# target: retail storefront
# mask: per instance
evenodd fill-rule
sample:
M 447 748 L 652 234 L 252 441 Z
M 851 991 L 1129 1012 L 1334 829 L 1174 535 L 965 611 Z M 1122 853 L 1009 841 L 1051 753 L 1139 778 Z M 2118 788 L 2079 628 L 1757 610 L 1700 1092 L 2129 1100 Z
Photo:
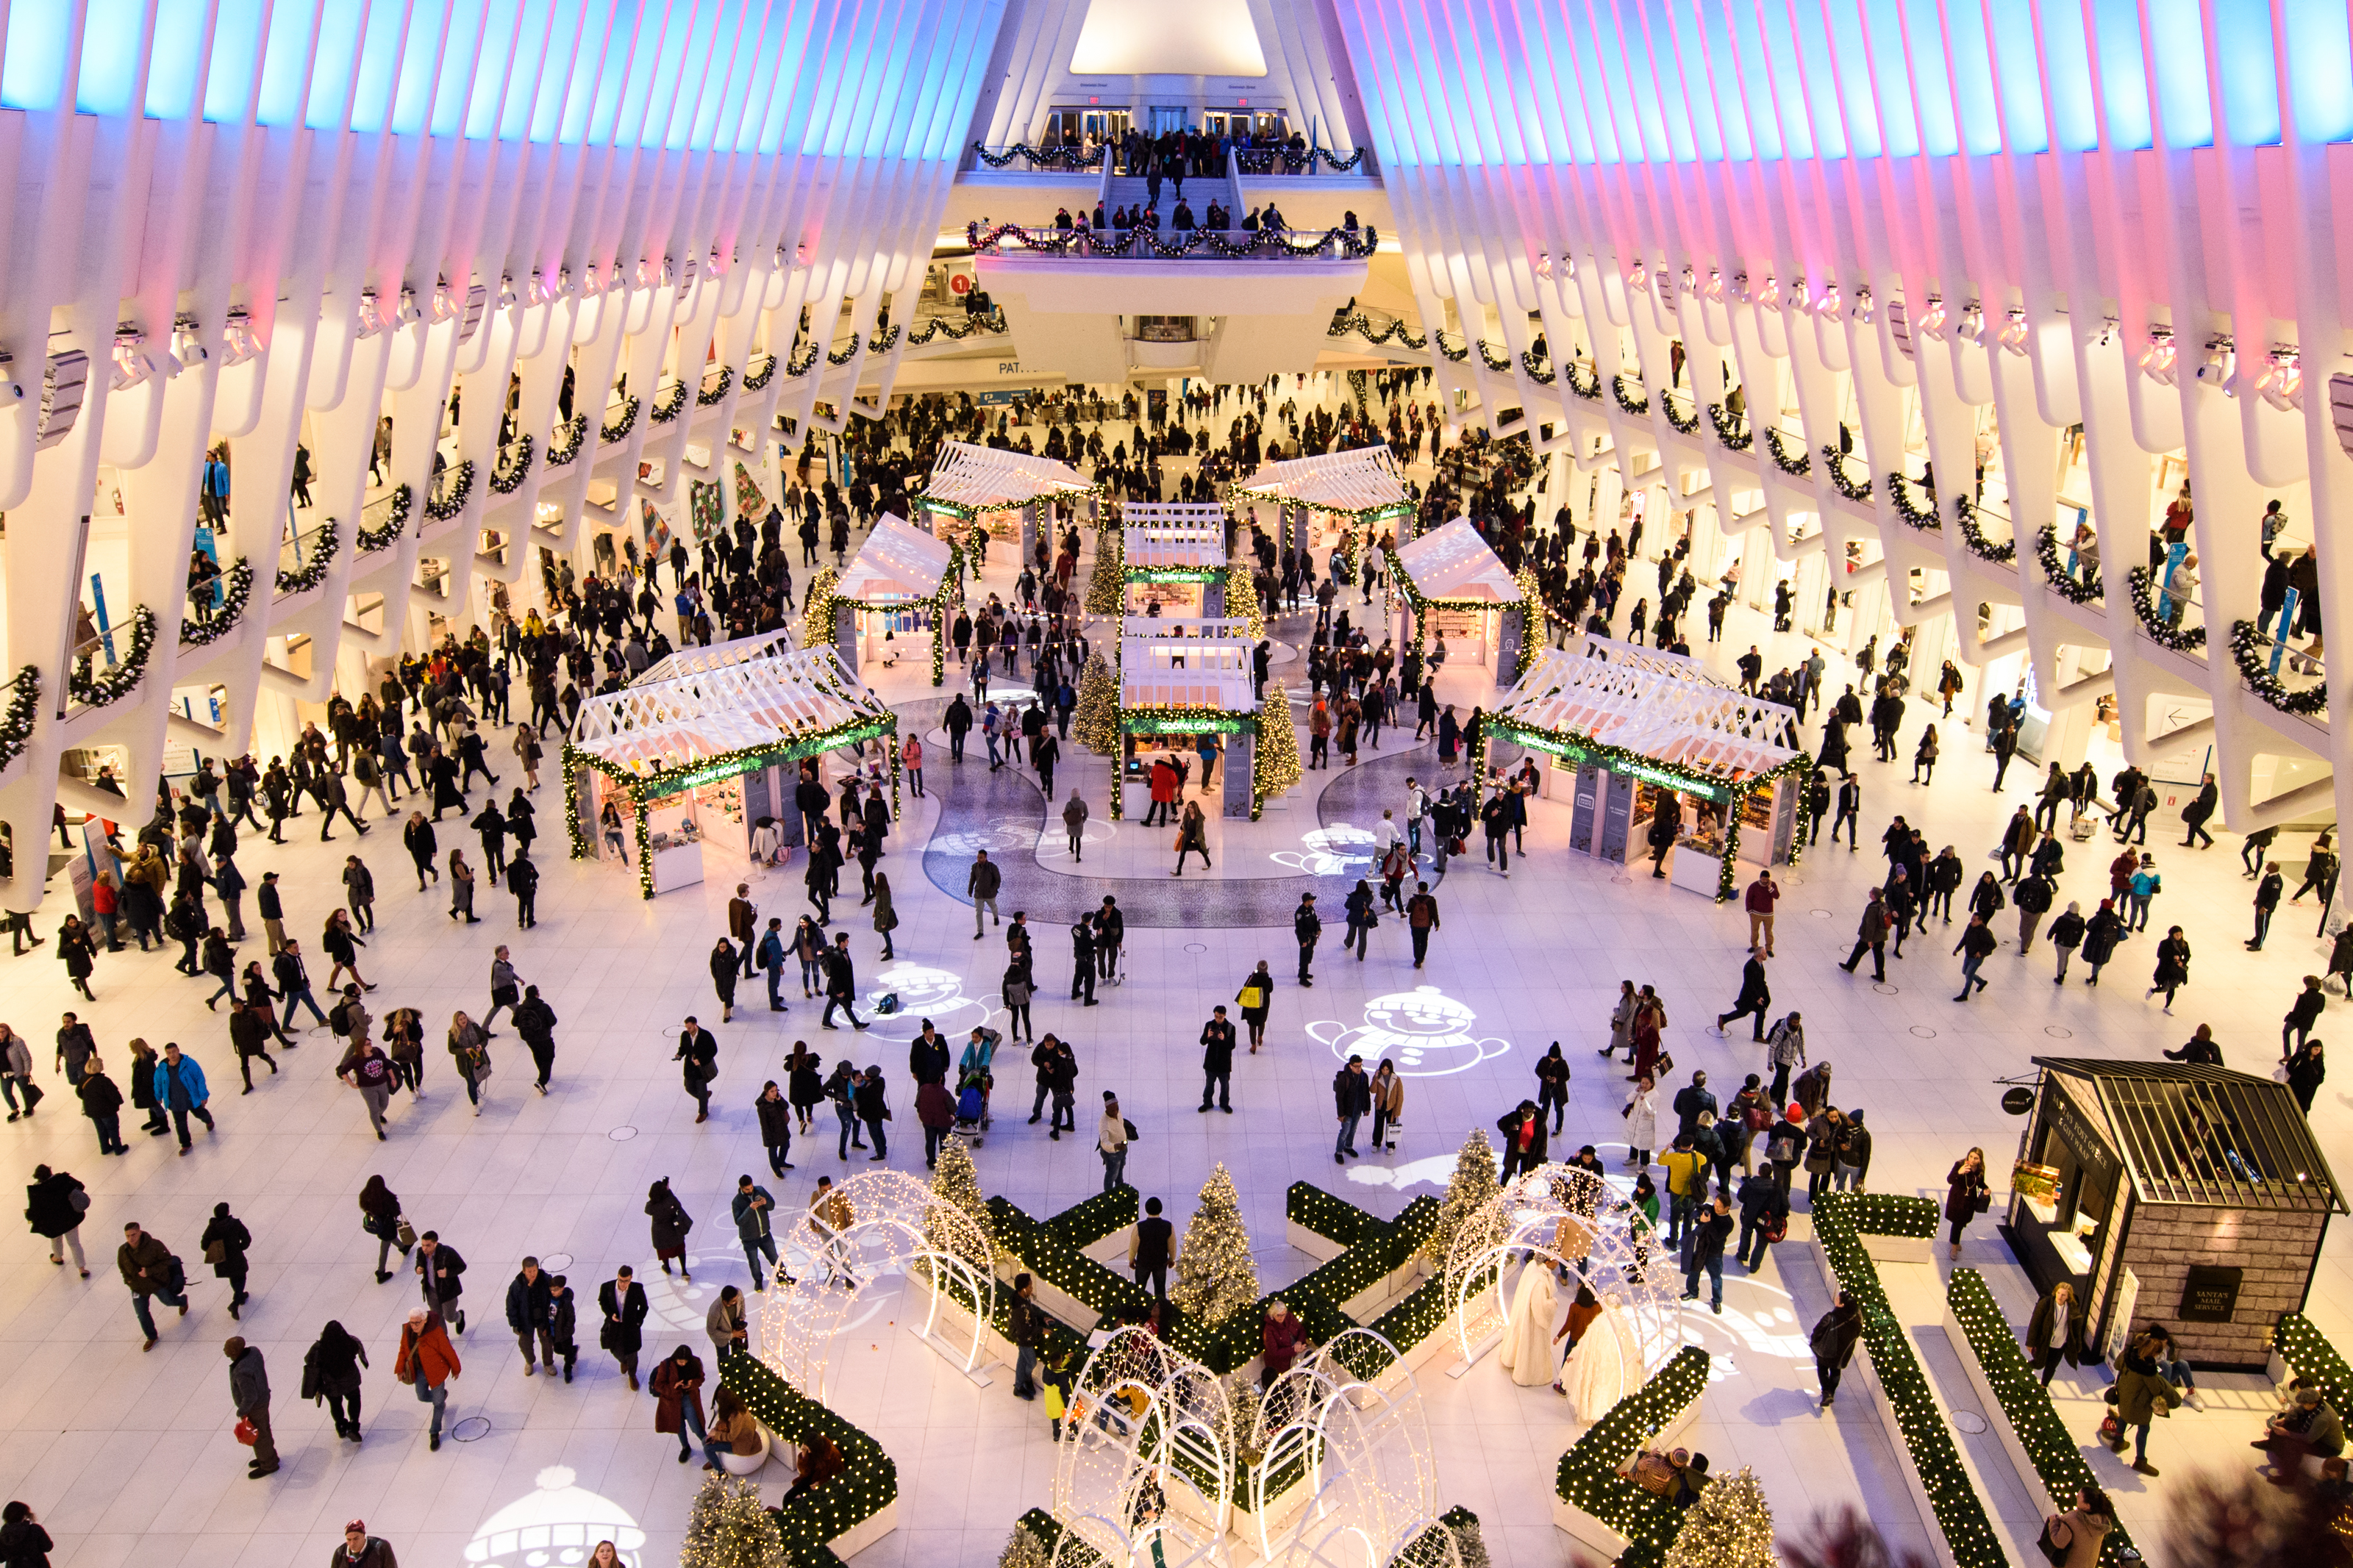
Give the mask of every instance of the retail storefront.
M 1473 747 L 1473 770 L 1481 773 L 1496 742 L 1517 744 L 1556 760 L 1543 771 L 1542 794 L 1572 802 L 1570 847 L 1620 864 L 1650 859 L 1650 830 L 1663 814 L 1675 826 L 1674 839 L 1661 868 L 1675 884 L 1716 899 L 1729 900 L 1756 868 L 1797 860 L 1804 782 L 1815 771 L 1811 757 L 1781 742 L 1795 734 L 1795 710 L 1720 685 L 1692 661 L 1587 635 L 1568 651 L 1546 651 L 1488 715 Z
M 1155 618 L 1219 619 L 1225 615 L 1229 573 L 1228 519 L 1224 507 L 1214 504 L 1131 504 L 1121 508 L 1118 533 L 1125 616 Z
M 957 546 L 918 530 L 899 517 L 884 515 L 831 588 L 833 645 L 849 670 L 896 665 L 903 644 L 919 637 L 928 644 L 932 685 L 944 682 L 944 646 L 942 629 L 963 603 L 962 556 Z
M 761 821 L 797 824 L 789 795 L 800 762 L 845 747 L 863 754 L 870 741 L 881 742 L 860 763 L 878 789 L 887 768 L 894 819 L 898 805 L 897 718 L 828 647 L 792 651 L 775 634 L 673 657 L 650 668 L 629 687 L 584 702 L 563 756 L 573 858 L 607 858 L 635 865 L 644 898 L 712 878 L 725 881 L 751 865 L 757 847 L 769 844 Z
M 1541 600 L 1532 578 L 1524 581 L 1510 573 L 1466 518 L 1457 518 L 1425 535 L 1386 552 L 1400 601 L 1394 645 L 1400 650 L 1412 647 L 1427 661 L 1442 638 L 1448 665 L 1491 668 L 1496 686 L 1507 687 L 1519 678 L 1541 641 L 1541 633 L 1530 636 L 1529 614 Z
M 987 540 L 1014 544 L 1024 561 L 1033 560 L 1037 540 L 1061 510 L 1075 518 L 1077 506 L 1086 505 L 1090 520 L 1098 517 L 1103 490 L 1066 463 L 1008 449 L 953 442 L 944 444 L 916 500 L 935 534 L 968 549 L 986 549 L 975 531 Z
M 2307 1121 L 2287 1087 L 2265 1078 L 2205 1066 L 2036 1057 L 2039 1081 L 2011 1093 L 2031 1098 L 2013 1173 L 2006 1231 L 2039 1292 L 2068 1281 L 2087 1310 L 2088 1342 L 2112 1362 L 2133 1329 L 2161 1321 L 2193 1365 L 2253 1370 L 2265 1367 L 2279 1316 L 2306 1307 L 2329 1220 L 2346 1206 Z

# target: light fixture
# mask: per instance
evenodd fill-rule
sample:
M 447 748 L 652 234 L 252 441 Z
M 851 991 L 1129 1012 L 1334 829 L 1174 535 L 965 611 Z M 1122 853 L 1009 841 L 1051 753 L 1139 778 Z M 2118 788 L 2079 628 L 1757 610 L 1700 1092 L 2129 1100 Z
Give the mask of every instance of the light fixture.
M 111 388 L 115 391 L 126 390 L 148 380 L 156 368 L 151 356 L 143 351 L 144 332 L 135 327 L 126 323 L 118 326 L 113 341 Z
M 1702 296 L 1709 301 L 1720 303 L 1724 300 L 1725 293 L 1725 279 L 1719 269 L 1712 268 L 1702 291 Z
M 1682 278 L 1683 293 L 1687 297 L 1696 294 L 1698 289 L 1695 269 L 1687 264 L 1683 269 Z
M 502 273 L 496 299 L 496 307 L 500 309 L 511 309 L 518 303 L 518 296 L 511 277 Z
M 1745 304 L 1751 302 L 1748 275 L 1744 271 L 1735 273 L 1730 281 L 1731 296 L 1735 301 Z
M 2162 384 L 2172 385 L 2176 384 L 2178 348 L 2170 329 L 2154 327 L 2150 330 L 2148 345 L 2137 359 L 2137 366 L 2151 379 Z
M 1942 297 L 1931 294 L 1928 298 L 1927 307 L 1915 324 L 1919 331 L 1934 336 L 1941 336 L 1943 328 L 1948 319 Z
M 1534 265 L 1535 276 L 1548 279 L 1553 277 L 1553 266 L 1551 254 L 1548 250 L 1540 252 Z
M 232 309 L 226 317 L 223 336 L 223 368 L 244 363 L 261 353 L 261 346 L 252 331 L 248 311 Z
M 1981 302 L 1972 301 L 1963 308 L 1957 327 L 1957 336 L 1973 344 L 1982 345 L 1985 325 L 1985 314 Z
M 173 374 L 202 364 L 209 359 L 209 353 L 202 342 L 196 319 L 190 315 L 180 315 L 174 321 L 172 350 Z
M 400 293 L 399 302 L 391 320 L 391 324 L 396 328 L 406 328 L 417 324 L 423 318 L 417 301 L 417 293 L 414 288 L 404 286 Z
M 2295 345 L 2275 345 L 2269 353 L 2267 364 L 2256 381 L 2254 390 L 2279 409 L 2285 411 L 2302 408 L 2302 379 L 2299 351 Z
M 1873 293 L 1867 285 L 1859 286 L 1855 291 L 1854 305 L 1855 318 L 1858 322 L 1868 325 L 1875 321 L 1875 310 Z
M 1626 276 L 1626 284 L 1630 293 L 1641 293 L 1649 289 L 1648 268 L 1641 264 L 1630 268 Z
M 21 402 L 27 396 L 25 389 L 15 378 L 12 372 L 13 353 L 5 347 L 0 347 L 0 405 Z
M 1843 301 L 1841 288 L 1834 280 L 1826 285 L 1822 293 L 1813 300 L 1813 310 L 1818 319 L 1833 321 L 1841 321 L 1843 313 Z
M 1777 276 L 1768 274 L 1762 289 L 1756 297 L 1755 303 L 1761 309 L 1778 308 L 1782 299 L 1781 288 Z
M 2023 357 L 2026 353 L 2026 345 L 2031 334 L 2026 314 L 2022 310 L 2014 309 L 2008 311 L 2006 322 L 1998 338 L 2000 346 L 2014 354 Z
M 437 324 L 455 319 L 459 313 L 459 305 L 453 296 L 446 277 L 437 280 L 432 306 L 431 320 Z
M 355 337 L 362 340 L 371 338 L 384 330 L 385 323 L 378 309 L 379 293 L 373 286 L 362 289 L 355 327 Z
M 2195 371 L 2195 378 L 2200 382 L 2217 387 L 2227 397 L 2236 398 L 2242 388 L 2237 371 L 2234 342 L 2227 336 L 2217 336 L 2207 341 L 2204 359 Z

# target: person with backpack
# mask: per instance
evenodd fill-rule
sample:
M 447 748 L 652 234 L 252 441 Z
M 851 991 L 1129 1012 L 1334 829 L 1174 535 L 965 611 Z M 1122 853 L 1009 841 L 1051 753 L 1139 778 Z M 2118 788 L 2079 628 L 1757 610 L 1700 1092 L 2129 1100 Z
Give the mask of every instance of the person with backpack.
M 53 1171 L 48 1164 L 36 1165 L 33 1182 L 28 1184 L 26 1216 L 35 1235 L 47 1237 L 50 1242 L 49 1254 L 53 1264 L 62 1268 L 68 1248 L 71 1250 L 79 1277 L 86 1279 L 90 1278 L 78 1230 L 91 1204 L 85 1185 L 69 1173 Z
M 1751 1273 L 1762 1273 L 1768 1247 L 1786 1238 L 1790 1205 L 1788 1195 L 1768 1168 L 1767 1172 L 1746 1176 L 1737 1198 L 1741 1223 L 1735 1259 Z
M 537 1074 L 534 1087 L 540 1095 L 547 1095 L 554 1052 L 554 1029 L 559 1020 L 550 1005 L 542 998 L 537 985 L 525 985 L 522 1003 L 513 1008 L 512 1018 L 518 1033 L 533 1060 Z
M 1779 1120 L 1767 1130 L 1766 1135 L 1766 1158 L 1771 1168 L 1773 1178 L 1785 1197 L 1789 1193 L 1793 1171 L 1802 1159 L 1806 1144 L 1805 1121 L 1806 1113 L 1802 1106 L 1791 1101 L 1785 1108 Z

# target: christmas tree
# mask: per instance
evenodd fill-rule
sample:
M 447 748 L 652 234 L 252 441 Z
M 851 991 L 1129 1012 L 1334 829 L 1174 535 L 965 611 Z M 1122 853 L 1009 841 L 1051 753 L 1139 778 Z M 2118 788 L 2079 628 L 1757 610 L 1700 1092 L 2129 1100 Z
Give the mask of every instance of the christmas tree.
M 833 566 L 822 566 L 811 576 L 805 599 L 801 645 L 804 649 L 833 645 L 835 636 L 834 614 L 839 574 Z
M 1254 763 L 1253 792 L 1253 818 L 1257 816 L 1265 799 L 1280 795 L 1299 783 L 1303 775 L 1296 731 L 1285 689 L 1280 682 L 1270 683 L 1260 716 L 1260 729 Z
M 934 1205 L 962 1211 L 975 1223 L 983 1237 L 990 1236 L 990 1222 L 969 1150 L 963 1139 L 951 1137 L 942 1145 L 931 1184 Z M 961 1254 L 953 1238 L 964 1233 L 960 1226 L 952 1231 L 945 1225 L 933 1225 L 927 1216 L 926 1229 L 934 1248 Z
M 1082 677 L 1075 712 L 1076 736 L 1081 745 L 1100 755 L 1117 758 L 1123 750 L 1119 721 L 1120 697 L 1117 679 L 1102 653 L 1091 654 Z
M 1497 1159 L 1484 1130 L 1474 1128 L 1459 1153 L 1457 1165 L 1441 1201 L 1439 1216 L 1422 1248 L 1423 1254 L 1443 1268 L 1465 1224 L 1477 1222 L 1500 1191 Z
M 1257 592 L 1252 563 L 1246 549 L 1229 563 L 1227 575 L 1225 618 L 1247 622 L 1249 636 L 1254 638 L 1264 637 L 1265 629 L 1264 616 Z
M 1771 1511 L 1753 1470 L 1745 1467 L 1736 1473 L 1714 1480 L 1700 1492 L 1697 1501 L 1683 1514 L 1681 1528 L 1662 1560 L 1663 1568 L 1778 1568 Z
M 761 1502 L 758 1488 L 749 1480 L 716 1474 L 708 1477 L 693 1502 L 679 1560 L 681 1568 L 785 1568 L 788 1561 L 777 1524 Z
M 1239 1196 L 1226 1166 L 1221 1162 L 1200 1191 L 1200 1205 L 1186 1229 L 1170 1297 L 1179 1309 L 1209 1328 L 1256 1302 L 1260 1291 L 1248 1237 L 1239 1211 Z
M 1039 1537 L 1024 1525 L 1017 1525 L 999 1558 L 998 1568 L 1050 1568 L 1050 1555 Z
M 1125 595 L 1123 535 L 1116 526 L 1098 529 L 1093 566 L 1084 602 L 1086 613 L 1102 616 L 1118 616 L 1124 612 Z

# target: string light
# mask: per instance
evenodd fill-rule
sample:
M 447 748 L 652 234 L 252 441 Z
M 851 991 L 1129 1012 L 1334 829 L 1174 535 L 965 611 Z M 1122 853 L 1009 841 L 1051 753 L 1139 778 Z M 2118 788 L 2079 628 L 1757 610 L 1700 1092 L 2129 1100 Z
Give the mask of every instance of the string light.
M 2332 1407 L 2341 1411 L 2353 1394 L 2353 1368 L 2304 1313 L 2293 1310 L 2283 1315 L 2274 1331 L 2273 1348 L 2295 1374 L 2320 1387 Z
M 1618 1568 L 1657 1568 L 1686 1517 L 1666 1498 L 1628 1480 L 1620 1473 L 1642 1444 L 1672 1426 L 1699 1400 L 1709 1378 L 1710 1357 L 1696 1345 L 1683 1347 L 1639 1390 L 1619 1402 L 1562 1456 L 1556 1471 L 1556 1492 L 1562 1501 L 1628 1539 L 1630 1546 L 1618 1559 Z
M 1761 1486 L 1750 1468 L 1744 1466 L 1736 1473 L 1710 1480 L 1683 1517 L 1662 1561 L 1663 1568 L 1778 1568 L 1772 1517 Z
M 0 716 L 0 768 L 5 768 L 18 756 L 29 742 L 37 721 L 41 682 L 37 667 L 27 663 L 7 684 L 15 693 L 5 714 Z
M 221 638 L 236 627 L 249 599 L 255 576 L 248 558 L 240 556 L 220 578 L 222 596 L 209 618 L 200 621 L 186 617 L 183 622 L 179 640 L 183 647 L 206 646 Z
M 1199 1192 L 1199 1206 L 1187 1226 L 1169 1295 L 1179 1310 L 1212 1329 L 1248 1308 L 1258 1297 L 1258 1280 L 1247 1232 L 1240 1216 L 1239 1196 L 1226 1165 L 1220 1161 Z
M 754 1356 L 738 1354 L 721 1361 L 721 1386 L 733 1392 L 764 1426 L 780 1441 L 790 1444 L 831 1442 L 844 1462 L 840 1472 L 771 1510 L 786 1552 L 797 1563 L 871 1518 L 896 1500 L 899 1490 L 896 1465 L 874 1438 L 790 1385 L 771 1368 Z M 682 1568 L 694 1568 L 695 1559 L 681 1554 Z M 727 1558 L 706 1559 L 716 1565 Z
M 157 617 L 149 606 L 139 605 L 132 614 L 128 650 L 122 658 L 103 673 L 92 673 L 90 655 L 84 651 L 68 669 L 68 689 L 71 700 L 89 709 L 109 705 L 133 691 L 146 672 L 157 634 Z

